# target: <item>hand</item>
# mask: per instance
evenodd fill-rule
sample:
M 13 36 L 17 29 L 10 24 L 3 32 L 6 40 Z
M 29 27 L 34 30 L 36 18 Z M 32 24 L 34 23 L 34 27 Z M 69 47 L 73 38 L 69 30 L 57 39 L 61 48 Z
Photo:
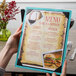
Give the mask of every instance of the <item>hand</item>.
M 14 34 L 10 36 L 6 44 L 6 45 L 9 49 L 9 52 L 13 54 L 17 52 L 18 48 L 19 41 L 21 33 L 22 23 L 21 25 Z
M 5 69 L 9 62 L 13 54 L 17 52 L 19 41 L 21 32 L 22 24 L 21 25 L 14 34 L 10 36 L 5 46 L 0 53 L 0 67 Z
M 61 76 L 66 76 L 66 71 L 67 65 L 67 61 L 65 60 L 62 72 Z M 56 73 L 53 73 L 52 76 L 57 76 Z M 46 73 L 46 76 L 50 76 L 50 74 L 48 73 Z

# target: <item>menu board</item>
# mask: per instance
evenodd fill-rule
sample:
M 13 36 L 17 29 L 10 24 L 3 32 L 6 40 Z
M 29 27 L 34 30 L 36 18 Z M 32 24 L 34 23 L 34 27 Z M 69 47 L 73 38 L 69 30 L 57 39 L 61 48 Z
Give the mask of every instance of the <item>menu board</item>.
M 59 76 L 62 72 L 62 68 L 64 63 L 66 51 L 67 42 L 69 27 L 70 22 L 71 12 L 70 10 L 51 9 L 41 8 L 34 8 L 28 7 L 24 10 L 26 10 L 24 20 L 22 29 L 22 33 L 20 39 L 19 47 L 16 61 L 16 66 L 20 66 L 26 69 L 31 69 L 32 67 L 32 70 L 36 70 L 50 73 L 56 72 Z

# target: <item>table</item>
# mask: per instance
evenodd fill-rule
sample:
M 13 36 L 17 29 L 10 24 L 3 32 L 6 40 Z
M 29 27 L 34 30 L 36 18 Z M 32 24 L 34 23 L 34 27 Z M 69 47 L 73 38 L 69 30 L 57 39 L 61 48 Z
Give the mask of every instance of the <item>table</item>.
M 69 59 L 71 55 L 73 52 L 73 51 L 76 47 L 76 30 L 72 29 L 69 31 L 69 41 L 72 41 L 73 42 L 73 46 L 71 51 L 69 53 L 67 57 L 67 74 L 76 74 L 76 57 L 74 61 L 70 61 Z M 24 69 L 19 68 L 15 67 L 16 54 L 14 55 L 13 56 L 10 61 L 6 69 L 7 72 L 30 72 L 39 73 L 41 72 L 35 71 Z M 0 40 L 0 50 L 3 48 L 6 42 L 1 42 Z M 12 30 L 13 32 L 13 29 Z

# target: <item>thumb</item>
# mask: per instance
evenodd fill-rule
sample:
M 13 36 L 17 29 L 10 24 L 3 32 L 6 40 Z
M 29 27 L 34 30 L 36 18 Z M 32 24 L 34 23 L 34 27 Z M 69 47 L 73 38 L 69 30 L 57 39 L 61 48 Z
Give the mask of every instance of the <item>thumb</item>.
M 57 76 L 55 72 L 51 75 L 53 76 Z
M 48 73 L 46 73 L 46 76 L 50 76 L 50 74 Z

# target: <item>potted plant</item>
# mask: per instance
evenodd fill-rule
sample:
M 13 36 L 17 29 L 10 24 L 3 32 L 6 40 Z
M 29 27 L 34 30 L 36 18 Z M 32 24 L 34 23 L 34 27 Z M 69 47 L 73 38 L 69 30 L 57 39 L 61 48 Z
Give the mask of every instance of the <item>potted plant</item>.
M 0 41 L 7 41 L 9 37 L 11 34 L 12 33 L 8 30 L 7 29 L 7 24 L 8 24 L 10 20 L 16 20 L 15 15 L 19 13 L 19 9 L 16 5 L 16 2 L 14 1 L 12 1 L 8 3 L 7 4 L 5 0 L 3 0 L 3 1 L 0 6 Z

